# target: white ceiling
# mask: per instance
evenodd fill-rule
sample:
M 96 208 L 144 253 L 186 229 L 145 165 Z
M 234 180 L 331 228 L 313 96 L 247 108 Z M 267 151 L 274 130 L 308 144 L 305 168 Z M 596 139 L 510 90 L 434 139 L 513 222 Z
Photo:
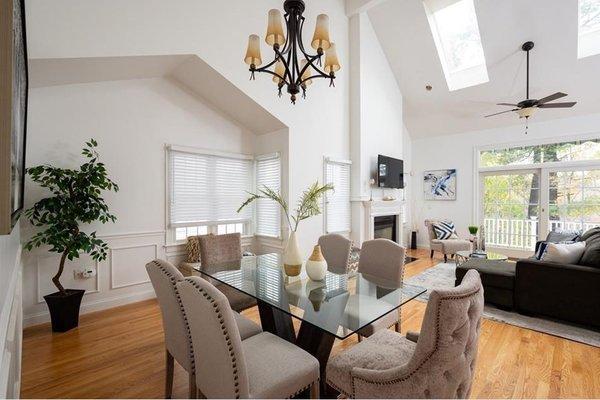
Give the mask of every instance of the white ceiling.
M 559 101 L 578 101 L 573 109 L 541 109 L 529 121 L 534 122 L 600 112 L 600 55 L 577 60 L 577 36 L 578 0 L 474 0 L 490 81 L 484 84 L 456 91 L 449 92 L 421 0 L 388 0 L 368 10 L 368 14 L 404 95 L 404 116 L 406 125 L 413 138 L 420 138 L 514 125 L 523 123 L 513 112 L 487 119 L 482 116 L 507 109 L 494 104 L 501 102 L 515 103 L 525 98 L 525 54 L 519 48 L 525 41 L 532 40 L 536 44 L 531 53 L 531 97 L 538 99 L 559 91 L 570 95 Z M 424 89 L 429 83 L 434 89 L 429 92 Z

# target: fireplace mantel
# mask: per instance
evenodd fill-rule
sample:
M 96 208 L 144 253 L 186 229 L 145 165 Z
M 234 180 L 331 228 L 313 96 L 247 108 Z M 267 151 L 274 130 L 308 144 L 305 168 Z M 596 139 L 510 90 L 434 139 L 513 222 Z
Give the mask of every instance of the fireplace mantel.
M 363 201 L 365 224 L 365 231 L 367 234 L 365 240 L 370 240 L 374 239 L 374 229 L 375 217 L 382 216 L 396 216 L 396 238 L 398 239 L 398 243 L 402 245 L 404 243 L 403 238 L 403 231 L 402 226 L 403 214 L 402 216 L 404 202 L 399 200 L 388 201 L 378 200 L 372 200 L 368 201 Z

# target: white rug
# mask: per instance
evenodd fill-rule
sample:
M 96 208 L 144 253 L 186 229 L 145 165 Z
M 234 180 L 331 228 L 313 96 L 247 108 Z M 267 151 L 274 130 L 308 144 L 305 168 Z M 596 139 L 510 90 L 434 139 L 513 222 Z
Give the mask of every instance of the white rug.
M 587 329 L 582 327 L 540 318 L 525 316 L 514 312 L 502 310 L 490 305 L 486 305 L 484 309 L 484 317 L 488 319 L 560 337 L 598 347 L 600 347 L 600 332 Z M 406 280 L 407 284 L 420 286 L 429 289 L 426 293 L 417 297 L 417 301 L 428 302 L 430 290 L 439 289 L 445 289 L 454 287 L 455 277 L 455 263 L 442 263 L 433 267 L 418 275 Z

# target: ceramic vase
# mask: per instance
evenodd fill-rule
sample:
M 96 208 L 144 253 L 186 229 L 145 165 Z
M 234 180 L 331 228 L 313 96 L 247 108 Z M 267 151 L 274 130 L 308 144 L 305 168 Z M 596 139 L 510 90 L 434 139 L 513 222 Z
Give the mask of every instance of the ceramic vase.
M 311 280 L 316 281 L 321 281 L 325 278 L 327 270 L 327 264 L 324 258 L 319 245 L 315 245 L 313 251 L 311 255 L 306 263 L 306 270 L 308 275 Z
M 300 251 L 296 235 L 296 232 L 292 231 L 288 239 L 283 255 L 283 261 L 285 274 L 289 276 L 298 276 L 301 272 L 303 260 Z

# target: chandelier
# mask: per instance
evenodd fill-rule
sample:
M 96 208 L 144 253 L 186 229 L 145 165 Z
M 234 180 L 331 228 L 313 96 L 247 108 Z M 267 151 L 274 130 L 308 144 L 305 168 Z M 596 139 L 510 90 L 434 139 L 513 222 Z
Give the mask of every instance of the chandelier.
M 268 14 L 268 26 L 265 41 L 274 50 L 274 60 L 260 68 L 262 62 L 259 36 L 254 34 L 249 36 L 247 51 L 244 61 L 250 66 L 251 80 L 255 79 L 255 72 L 263 72 L 273 76 L 272 80 L 277 85 L 280 98 L 283 88 L 287 86 L 287 91 L 291 97 L 291 102 L 295 105 L 298 93 L 302 92 L 302 97 L 305 98 L 307 88 L 315 78 L 325 78 L 330 80 L 330 86 L 334 86 L 335 74 L 341 67 L 337 55 L 335 43 L 331 42 L 329 36 L 329 17 L 325 14 L 318 15 L 311 45 L 317 54 L 309 54 L 305 49 L 302 39 L 302 35 L 305 19 L 302 14 L 306 8 L 303 0 L 285 0 L 284 4 L 286 32 L 284 32 L 281 12 L 276 9 L 271 9 Z M 325 61 L 322 67 L 322 58 L 325 54 Z

